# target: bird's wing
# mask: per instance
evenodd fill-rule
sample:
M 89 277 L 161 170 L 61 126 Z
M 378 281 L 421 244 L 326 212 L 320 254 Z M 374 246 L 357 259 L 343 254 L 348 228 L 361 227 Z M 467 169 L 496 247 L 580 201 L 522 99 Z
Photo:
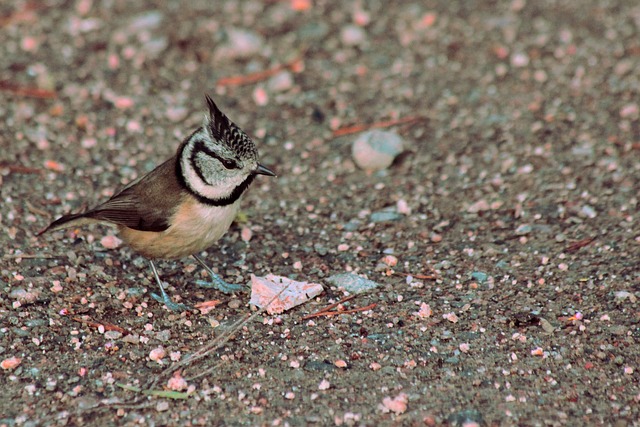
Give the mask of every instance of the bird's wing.
M 158 232 L 166 230 L 170 225 L 170 221 L 182 198 L 182 190 L 175 176 L 175 158 L 172 158 L 159 166 L 147 175 L 127 186 L 120 192 L 104 203 L 87 212 L 82 216 L 100 221 L 104 221 L 142 231 L 154 231 Z

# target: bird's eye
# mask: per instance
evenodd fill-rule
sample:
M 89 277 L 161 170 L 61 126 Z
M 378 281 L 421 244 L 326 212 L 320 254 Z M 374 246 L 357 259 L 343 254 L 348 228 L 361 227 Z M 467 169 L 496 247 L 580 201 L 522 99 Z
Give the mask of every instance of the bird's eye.
M 219 160 L 226 169 L 238 169 L 239 167 L 237 160 L 231 159 L 220 158 Z

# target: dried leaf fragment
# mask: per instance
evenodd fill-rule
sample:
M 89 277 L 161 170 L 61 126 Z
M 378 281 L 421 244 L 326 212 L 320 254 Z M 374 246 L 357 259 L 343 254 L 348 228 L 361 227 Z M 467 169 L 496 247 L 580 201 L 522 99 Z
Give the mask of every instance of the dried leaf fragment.
M 252 284 L 252 291 L 250 303 L 260 308 L 267 307 L 268 314 L 276 314 L 281 313 L 303 303 L 323 292 L 323 287 L 319 284 L 297 281 L 284 277 L 270 274 L 264 277 L 251 276 Z

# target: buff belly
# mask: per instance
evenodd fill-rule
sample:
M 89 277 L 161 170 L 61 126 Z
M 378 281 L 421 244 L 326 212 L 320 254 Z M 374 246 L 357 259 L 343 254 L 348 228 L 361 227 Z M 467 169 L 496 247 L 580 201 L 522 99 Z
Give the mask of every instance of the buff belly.
M 122 239 L 134 250 L 148 258 L 172 259 L 185 257 L 205 250 L 218 240 L 228 229 L 236 215 L 239 205 L 239 201 L 231 205 L 219 207 L 203 205 L 194 200 L 183 204 L 172 218 L 170 227 L 166 230 L 161 232 L 143 231 L 136 230 L 126 227 L 119 227 Z

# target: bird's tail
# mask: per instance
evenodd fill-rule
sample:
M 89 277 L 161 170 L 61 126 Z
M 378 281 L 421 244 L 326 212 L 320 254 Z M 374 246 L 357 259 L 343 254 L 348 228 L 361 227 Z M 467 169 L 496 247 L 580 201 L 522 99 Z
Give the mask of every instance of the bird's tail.
M 93 223 L 97 220 L 86 216 L 87 214 L 86 212 L 84 213 L 72 214 L 66 215 L 54 221 L 48 226 L 42 230 L 35 235 L 39 236 L 47 232 L 73 227 L 79 227 L 88 224 Z

